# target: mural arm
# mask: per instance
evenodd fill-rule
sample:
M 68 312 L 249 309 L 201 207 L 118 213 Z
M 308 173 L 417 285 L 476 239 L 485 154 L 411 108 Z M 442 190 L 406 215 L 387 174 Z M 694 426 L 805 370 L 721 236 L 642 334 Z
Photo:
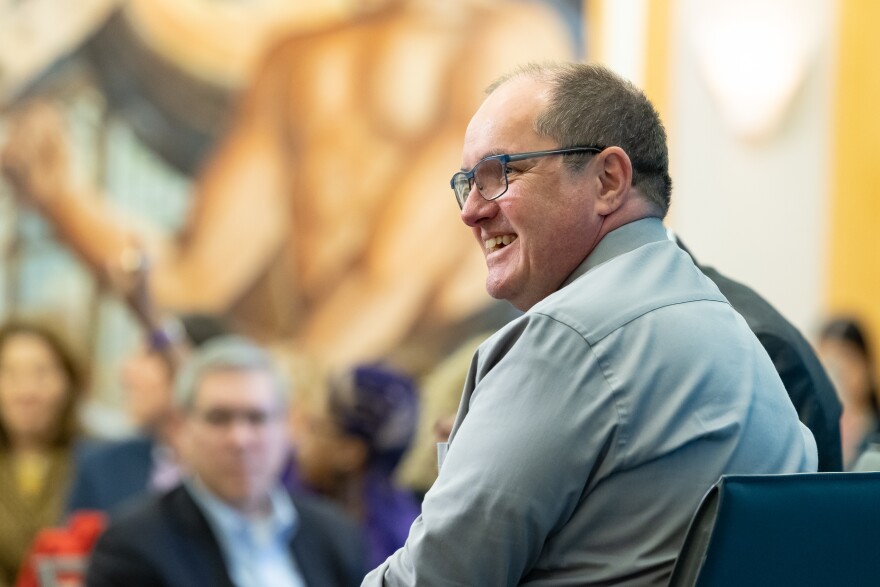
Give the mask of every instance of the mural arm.
M 412 163 L 412 172 L 406 181 L 395 188 L 403 193 L 383 217 L 367 250 L 363 262 L 350 271 L 334 290 L 313 309 L 303 326 L 301 344 L 311 354 L 320 356 L 332 364 L 342 365 L 383 357 L 404 339 L 414 325 L 423 320 L 433 301 L 450 288 L 464 288 L 475 293 L 467 309 L 458 308 L 465 314 L 484 306 L 488 300 L 483 288 L 485 270 L 476 244 L 467 235 L 467 228 L 461 223 L 452 192 L 441 185 L 426 185 L 425 178 L 442 177 L 450 171 L 447 162 L 457 160 L 460 147 L 459 132 L 453 131 L 436 138 L 434 145 Z M 457 269 L 464 264 L 477 270 L 464 273 Z M 473 263 L 469 256 L 476 256 L 477 263 Z
M 252 274 L 262 269 L 282 240 L 286 216 L 280 208 L 284 205 L 280 151 L 272 144 L 275 135 L 260 128 L 261 120 L 248 116 L 248 103 L 261 98 L 256 95 L 246 98 L 242 114 L 197 181 L 197 191 L 188 225 L 178 238 L 169 238 L 112 209 L 94 185 L 76 185 L 72 178 L 63 121 L 57 109 L 45 102 L 30 103 L 11 123 L 8 140 L 0 155 L 0 168 L 20 199 L 35 208 L 52 226 L 60 240 L 88 265 L 99 280 L 129 297 L 124 280 L 117 279 L 137 265 L 134 261 L 143 254 L 149 262 L 149 293 L 157 306 L 178 310 L 222 311 L 228 307 L 252 279 Z M 262 86 L 256 85 L 253 93 L 259 94 Z
M 75 186 L 69 172 L 70 164 L 63 120 L 56 108 L 47 102 L 37 101 L 29 105 L 13 118 L 9 130 L 7 142 L 0 156 L 3 174 L 21 200 L 37 210 L 53 227 L 57 235 L 65 244 L 69 244 L 87 265 L 106 280 L 109 259 L 120 259 L 126 249 L 133 246 L 135 239 L 124 218 L 110 209 L 100 198 L 95 188 L 90 186 Z
M 460 164 L 463 131 L 470 117 L 484 98 L 483 88 L 512 64 L 544 59 L 571 59 L 573 47 L 570 36 L 554 12 L 539 4 L 521 3 L 513 11 L 498 6 L 469 52 L 476 57 L 456 66 L 456 75 L 448 96 L 448 119 L 442 132 L 435 135 L 425 149 L 412 152 L 408 172 L 401 183 L 389 187 L 389 192 L 403 194 L 382 218 L 363 262 L 345 275 L 336 288 L 314 307 L 302 329 L 301 345 L 308 351 L 337 364 L 380 357 L 404 340 L 410 329 L 429 318 L 466 318 L 490 302 L 484 286 L 486 271 L 479 247 L 461 221 L 447 180 Z M 446 316 L 437 316 L 437 300 L 455 298 L 455 309 Z M 533 37 L 529 43 L 523 43 L 518 33 L 529 29 Z

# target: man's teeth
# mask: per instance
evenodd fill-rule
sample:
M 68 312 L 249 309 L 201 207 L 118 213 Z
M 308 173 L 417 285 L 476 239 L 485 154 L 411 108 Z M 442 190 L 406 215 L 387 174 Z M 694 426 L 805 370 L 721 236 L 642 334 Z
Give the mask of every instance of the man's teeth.
M 485 240 L 485 247 L 488 252 L 492 252 L 502 246 L 508 245 L 516 239 L 516 235 L 504 235 L 495 237 Z

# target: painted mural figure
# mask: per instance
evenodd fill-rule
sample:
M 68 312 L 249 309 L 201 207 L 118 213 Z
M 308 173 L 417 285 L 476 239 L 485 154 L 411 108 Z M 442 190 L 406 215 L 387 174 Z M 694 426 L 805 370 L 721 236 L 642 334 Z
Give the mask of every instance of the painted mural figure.
M 415 373 L 463 338 L 450 325 L 463 325 L 463 333 L 487 325 L 474 319 L 493 305 L 483 289 L 483 262 L 461 225 L 448 189 L 448 171 L 459 166 L 460 142 L 469 114 L 480 101 L 487 82 L 517 62 L 571 57 L 571 36 L 554 12 L 542 5 L 477 1 L 452 3 L 394 2 L 320 30 L 293 33 L 270 50 L 242 99 L 229 128 L 198 175 L 190 217 L 184 230 L 173 239 L 139 230 L 107 209 L 96 195 L 98 187 L 73 184 L 62 120 L 47 103 L 32 104 L 12 123 L 1 168 L 22 201 L 37 208 L 59 235 L 104 282 L 124 291 L 126 272 L 148 260 L 148 293 L 159 307 L 177 311 L 229 312 L 246 332 L 265 341 L 284 340 L 295 351 L 337 364 L 398 356 L 400 365 Z

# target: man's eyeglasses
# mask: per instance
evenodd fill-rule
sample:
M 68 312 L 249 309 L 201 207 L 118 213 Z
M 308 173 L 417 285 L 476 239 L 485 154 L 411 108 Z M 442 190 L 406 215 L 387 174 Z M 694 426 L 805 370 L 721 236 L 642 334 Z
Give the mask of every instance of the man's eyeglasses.
M 245 410 L 235 410 L 219 408 L 214 408 L 203 412 L 194 411 L 193 415 L 208 425 L 209 427 L 217 429 L 225 429 L 230 427 L 236 420 L 240 420 L 247 424 L 254 429 L 261 429 L 271 422 L 280 419 L 277 413 L 257 409 Z
M 458 172 L 453 175 L 450 184 L 460 208 L 462 208 L 475 183 L 481 196 L 488 201 L 494 200 L 505 194 L 508 188 L 507 163 L 546 156 L 588 152 L 597 153 L 602 151 L 605 147 L 591 146 L 585 146 L 523 153 L 494 155 L 484 158 L 475 165 L 472 170 Z

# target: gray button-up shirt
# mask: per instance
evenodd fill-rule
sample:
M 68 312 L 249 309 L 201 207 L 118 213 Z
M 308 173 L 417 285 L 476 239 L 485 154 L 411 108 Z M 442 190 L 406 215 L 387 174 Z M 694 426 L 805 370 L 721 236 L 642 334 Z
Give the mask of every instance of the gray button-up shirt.
M 661 221 L 646 218 L 609 233 L 559 290 L 487 340 L 474 356 L 445 462 L 404 547 L 365 579 L 364 585 L 665 585 L 693 511 L 708 488 L 724 473 L 787 473 L 816 470 L 816 446 L 808 429 L 801 425 L 770 359 L 740 316 L 684 252 L 667 239 Z

